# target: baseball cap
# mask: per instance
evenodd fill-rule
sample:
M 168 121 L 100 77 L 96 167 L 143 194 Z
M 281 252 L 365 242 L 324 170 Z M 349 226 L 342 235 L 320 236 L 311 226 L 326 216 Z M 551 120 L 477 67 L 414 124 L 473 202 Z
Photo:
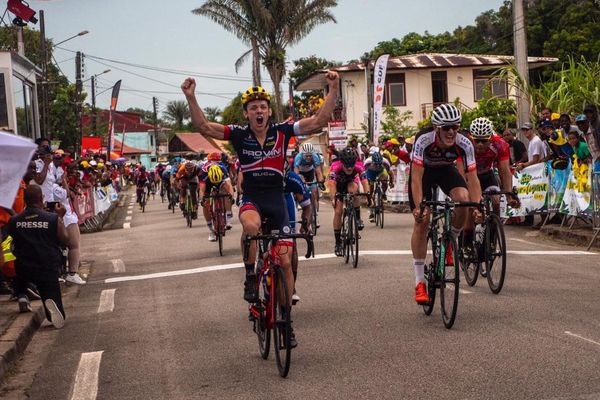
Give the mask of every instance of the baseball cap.
M 393 139 L 389 140 L 390 143 L 394 145 L 400 145 L 399 141 L 395 138 L 391 138 Z
M 404 141 L 408 144 L 414 144 L 415 136 L 412 136 L 408 138 Z
M 540 123 L 540 128 L 543 129 L 550 128 L 554 128 L 554 126 L 551 121 L 547 120 L 545 120 Z
M 591 104 L 587 104 L 589 105 L 586 105 L 583 111 L 586 112 L 593 112 L 597 110 L 596 106 Z
M 585 114 L 580 114 L 578 115 L 577 115 L 575 120 L 577 121 L 575 122 L 583 122 L 587 121 L 587 116 L 586 118 Z
M 551 115 L 551 119 L 552 121 L 557 120 L 561 119 L 560 118 L 560 114 L 558 113 L 552 113 Z
M 528 130 L 533 128 L 532 124 L 528 122 L 524 123 L 521 127 L 521 130 Z

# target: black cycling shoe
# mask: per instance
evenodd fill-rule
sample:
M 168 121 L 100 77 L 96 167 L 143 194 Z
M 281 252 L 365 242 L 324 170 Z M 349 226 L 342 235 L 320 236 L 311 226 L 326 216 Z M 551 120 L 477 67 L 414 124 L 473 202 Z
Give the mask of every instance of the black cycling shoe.
M 342 257 L 343 255 L 343 245 L 341 242 L 337 242 L 335 246 L 335 255 L 338 257 Z
M 254 303 L 258 300 L 256 290 L 256 274 L 248 274 L 244 283 L 244 300 L 250 303 Z
M 295 335 L 292 328 L 292 330 L 290 332 L 290 348 L 292 348 L 292 349 L 297 347 L 298 343 L 296 339 Z
M 357 227 L 359 231 L 363 230 L 364 228 L 364 224 L 362 220 L 363 219 L 358 219 L 357 222 Z
M 193 211 L 192 214 L 192 219 L 195 220 L 198 218 L 197 212 L 195 211 Z

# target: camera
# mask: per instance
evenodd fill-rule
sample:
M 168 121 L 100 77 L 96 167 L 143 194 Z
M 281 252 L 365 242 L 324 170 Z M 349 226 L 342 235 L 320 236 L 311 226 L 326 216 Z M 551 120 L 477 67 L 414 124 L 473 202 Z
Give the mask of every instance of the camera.
M 21 27 L 26 26 L 28 22 L 35 24 L 39 21 L 37 19 L 35 16 L 36 12 L 28 6 L 30 5 L 24 1 L 20 0 L 8 0 L 7 5 L 7 9 L 16 16 L 13 20 L 13 24 Z

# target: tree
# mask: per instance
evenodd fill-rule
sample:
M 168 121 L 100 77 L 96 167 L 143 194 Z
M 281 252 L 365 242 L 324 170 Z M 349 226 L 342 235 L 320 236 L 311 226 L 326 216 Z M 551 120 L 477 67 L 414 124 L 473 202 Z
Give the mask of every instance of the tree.
M 282 119 L 280 83 L 286 71 L 285 64 L 287 47 L 297 43 L 312 31 L 316 26 L 328 22 L 337 22 L 329 10 L 337 5 L 337 0 L 282 0 L 278 1 L 262 0 L 208 0 L 199 8 L 191 12 L 208 17 L 227 30 L 233 33 L 245 44 L 251 46 L 255 42 L 263 65 L 267 69 L 274 86 L 274 113 L 276 119 Z
M 50 129 L 53 134 L 53 138 L 61 141 L 61 147 L 65 148 L 72 145 L 74 146 L 77 144 L 79 136 L 79 114 L 77 104 L 82 103 L 86 94 L 78 94 L 74 83 L 69 85 L 59 87 L 53 102 L 50 105 Z
M 242 93 L 238 93 L 238 94 L 224 109 L 222 113 L 222 119 L 221 123 L 227 125 L 231 124 L 236 125 L 246 125 L 247 121 L 243 113 L 242 100 Z
M 205 107 L 203 110 L 205 115 L 209 121 L 213 122 L 217 122 L 219 117 L 221 116 L 223 112 L 217 107 Z
M 483 98 L 479 100 L 477 108 L 470 110 L 463 110 L 461 127 L 468 128 L 474 119 L 480 117 L 485 117 L 491 120 L 497 132 L 503 132 L 505 128 L 517 125 L 516 124 L 516 105 L 514 101 L 510 99 L 506 99 L 493 96 L 489 88 L 483 90 Z
M 137 107 L 131 107 L 126 110 L 126 112 L 130 112 L 140 114 L 142 122 L 152 124 L 154 123 L 154 115 L 153 111 L 145 110 L 141 108 Z
M 384 118 L 381 124 L 382 131 L 389 135 L 396 138 L 399 137 L 409 137 L 416 133 L 416 128 L 406 124 L 406 122 L 412 119 L 412 111 L 406 111 L 402 113 L 395 107 L 391 105 L 386 105 L 383 110 L 383 114 Z
M 308 57 L 303 57 L 293 61 L 293 69 L 290 71 L 289 76 L 293 81 L 294 85 L 302 81 L 311 75 L 318 70 L 325 69 L 341 65 L 339 62 L 333 61 L 318 57 L 316 55 L 312 55 Z
M 174 130 L 180 130 L 184 128 L 184 121 L 190 118 L 190 113 L 188 105 L 186 101 L 180 100 L 175 100 L 167 103 L 166 110 L 162 113 L 166 119 L 171 122 Z

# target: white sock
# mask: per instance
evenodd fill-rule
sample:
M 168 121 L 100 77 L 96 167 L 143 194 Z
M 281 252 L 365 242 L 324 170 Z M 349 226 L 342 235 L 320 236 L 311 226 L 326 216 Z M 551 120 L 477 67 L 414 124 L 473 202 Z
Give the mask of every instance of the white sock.
M 416 283 L 417 284 L 425 281 L 424 274 L 424 270 L 425 260 L 423 259 L 413 259 L 413 266 L 415 275 L 415 279 Z
M 207 222 L 207 226 L 210 232 L 211 232 L 215 231 L 213 230 L 213 226 L 212 222 L 208 223 Z

